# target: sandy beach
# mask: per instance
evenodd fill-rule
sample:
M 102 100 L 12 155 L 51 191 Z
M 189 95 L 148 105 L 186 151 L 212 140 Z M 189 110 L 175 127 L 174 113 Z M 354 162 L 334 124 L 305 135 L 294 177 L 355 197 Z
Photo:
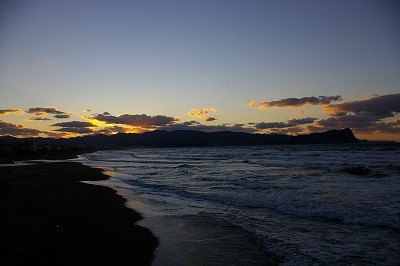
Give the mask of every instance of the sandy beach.
M 108 178 L 101 170 L 82 165 L 75 162 L 58 162 L 54 163 L 40 163 L 33 165 L 4 167 L 0 167 L 0 265 L 77 265 L 93 264 L 104 265 L 150 265 L 158 242 L 156 238 L 148 229 L 135 225 L 135 222 L 141 219 L 140 214 L 124 206 L 125 199 L 118 195 L 110 188 L 85 184 L 79 181 L 91 181 L 104 180 Z

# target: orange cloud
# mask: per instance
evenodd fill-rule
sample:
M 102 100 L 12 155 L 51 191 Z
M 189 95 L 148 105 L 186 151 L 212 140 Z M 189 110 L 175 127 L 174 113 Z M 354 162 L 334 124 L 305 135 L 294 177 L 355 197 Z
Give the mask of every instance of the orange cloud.
M 193 109 L 190 111 L 188 113 L 189 116 L 198 117 L 205 120 L 206 121 L 213 121 L 218 119 L 214 116 L 210 116 L 207 108 L 196 108 L 198 109 Z M 216 108 L 212 107 L 210 109 L 211 112 L 217 112 Z
M 139 128 L 128 127 L 116 126 L 107 126 L 95 132 L 98 133 L 103 134 L 110 135 L 118 133 L 141 133 L 145 132 L 143 129 Z
M 0 115 L 7 115 L 12 113 L 16 114 L 20 114 L 24 113 L 24 111 L 19 109 L 2 109 L 4 110 L 0 110 Z

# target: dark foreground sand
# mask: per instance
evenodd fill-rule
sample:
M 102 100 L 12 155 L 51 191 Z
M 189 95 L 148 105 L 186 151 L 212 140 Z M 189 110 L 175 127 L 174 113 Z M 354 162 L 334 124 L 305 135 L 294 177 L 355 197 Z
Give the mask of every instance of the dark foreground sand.
M 16 161 L 40 160 L 61 160 L 77 158 L 78 155 L 86 153 L 95 152 L 95 149 L 84 149 L 86 150 L 82 150 L 52 151 L 48 151 L 28 152 L 4 153 L 0 154 L 0 164 L 10 164 Z
M 107 179 L 100 169 L 96 169 L 73 162 L 61 162 L 59 163 L 39 163 L 34 165 L 7 167 L 0 167 L 0 265 L 143 265 L 150 264 L 157 244 L 157 240 L 148 229 L 133 224 L 141 218 L 138 213 L 123 206 L 125 200 L 109 188 L 85 184 L 78 181 L 89 180 L 93 181 Z

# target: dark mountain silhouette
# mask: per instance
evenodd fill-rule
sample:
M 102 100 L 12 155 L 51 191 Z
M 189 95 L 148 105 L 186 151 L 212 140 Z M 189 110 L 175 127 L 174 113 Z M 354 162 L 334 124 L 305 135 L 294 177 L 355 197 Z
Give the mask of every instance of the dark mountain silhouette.
M 184 130 L 170 131 L 158 130 L 141 134 L 128 133 L 120 133 L 113 135 L 93 135 L 66 139 L 36 138 L 34 139 L 37 145 L 82 147 L 105 148 L 119 148 L 142 147 L 178 147 L 201 146 L 225 146 L 248 145 L 266 145 L 289 144 L 320 144 L 343 143 L 355 143 L 360 141 L 354 135 L 350 128 L 339 130 L 332 130 L 320 133 L 315 133 L 295 136 L 272 134 L 254 134 L 239 132 L 221 131 L 223 132 L 210 132 L 210 133 L 199 131 Z M 10 137 L 1 137 L 0 139 L 4 141 L 11 142 L 27 140 Z

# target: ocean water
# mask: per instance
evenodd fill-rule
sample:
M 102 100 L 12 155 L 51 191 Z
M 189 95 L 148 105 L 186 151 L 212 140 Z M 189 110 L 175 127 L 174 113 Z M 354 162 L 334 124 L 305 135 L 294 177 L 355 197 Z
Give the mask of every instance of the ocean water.
M 209 254 L 212 246 L 224 249 L 213 257 L 232 256 L 232 261 L 219 261 L 215 264 L 247 264 L 263 264 L 263 260 L 246 261 L 256 253 L 265 254 L 276 254 L 280 265 L 297 265 L 351 264 L 360 265 L 400 265 L 400 145 L 384 145 L 348 144 L 344 145 L 318 145 L 186 148 L 157 148 L 103 151 L 82 155 L 81 160 L 84 164 L 106 168 L 113 177 L 114 186 L 129 200 L 128 205 L 142 213 L 145 218 L 142 223 L 160 236 L 160 251 L 156 255 L 155 264 L 161 264 L 175 248 L 181 253 L 191 253 L 191 260 Z M 235 258 L 234 254 L 253 244 L 249 257 Z M 170 264 L 187 264 L 189 258 L 176 256 Z M 212 235 L 203 251 L 200 243 L 204 235 Z M 178 242 L 170 240 L 177 236 L 185 238 L 186 243 Z M 193 255 L 193 248 L 188 252 L 190 241 L 198 253 Z M 214 258 L 207 258 L 211 264 Z M 232 242 L 232 250 L 228 250 Z M 182 224 L 186 225 L 181 231 Z

